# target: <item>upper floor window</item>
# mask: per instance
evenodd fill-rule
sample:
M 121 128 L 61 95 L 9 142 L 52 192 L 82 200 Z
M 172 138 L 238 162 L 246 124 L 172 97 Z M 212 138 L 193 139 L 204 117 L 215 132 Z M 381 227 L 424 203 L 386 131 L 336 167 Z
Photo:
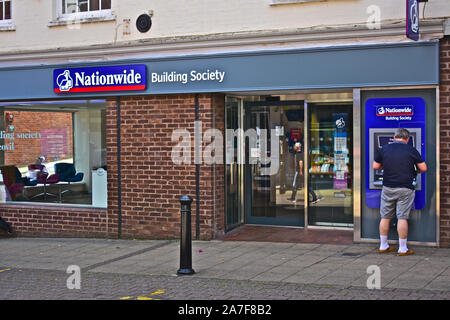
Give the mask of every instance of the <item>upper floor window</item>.
M 111 10 L 111 0 L 61 0 L 62 3 L 61 8 L 61 14 L 70 14 L 82 12 L 88 12 L 106 10 Z
M 52 27 L 55 26 L 75 24 L 91 22 L 109 21 L 116 20 L 111 9 L 111 0 L 59 0 L 55 3 L 57 4 L 56 16 L 54 16 L 53 20 L 49 22 L 48 26 Z
M 0 0 L 0 21 L 9 20 L 11 19 L 11 1 L 9 0 Z

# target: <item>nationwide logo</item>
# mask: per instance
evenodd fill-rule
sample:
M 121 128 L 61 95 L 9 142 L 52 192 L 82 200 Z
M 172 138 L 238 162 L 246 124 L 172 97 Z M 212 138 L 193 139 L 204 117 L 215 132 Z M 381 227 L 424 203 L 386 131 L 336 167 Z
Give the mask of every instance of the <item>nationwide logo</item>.
M 146 90 L 146 65 L 126 65 L 124 66 L 109 66 L 78 68 L 67 68 L 54 70 L 54 93 L 60 93 L 85 92 L 116 91 L 133 90 Z
M 418 5 L 417 0 L 413 0 L 410 9 L 409 17 L 410 21 L 411 31 L 414 33 L 418 33 L 419 29 L 419 20 Z
M 68 70 L 64 70 L 64 72 L 60 74 L 59 75 L 57 78 L 57 84 L 61 92 L 66 92 L 73 88 L 73 80 L 70 75 L 70 71 Z
M 413 106 L 376 106 L 376 115 L 379 116 L 410 116 L 414 115 L 414 113 Z
M 415 41 L 419 40 L 419 0 L 406 0 L 406 33 L 407 37 Z
M 335 123 L 337 128 L 341 129 L 345 127 L 345 122 L 343 117 L 339 118 L 338 121 L 337 119 Z

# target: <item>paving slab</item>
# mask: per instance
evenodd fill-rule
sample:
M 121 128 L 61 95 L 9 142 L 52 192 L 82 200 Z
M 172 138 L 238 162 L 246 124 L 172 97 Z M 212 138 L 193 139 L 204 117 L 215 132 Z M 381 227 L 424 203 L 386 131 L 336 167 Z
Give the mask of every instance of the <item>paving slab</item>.
M 430 290 L 436 290 L 449 291 L 450 289 L 450 275 L 440 275 L 435 278 L 424 287 L 425 289 Z
M 433 277 L 418 275 L 409 275 L 411 274 L 405 275 L 404 274 L 396 277 L 392 279 L 392 281 L 388 283 L 383 285 L 383 287 L 388 288 L 395 288 L 416 289 L 423 289 L 430 283 L 435 279 Z

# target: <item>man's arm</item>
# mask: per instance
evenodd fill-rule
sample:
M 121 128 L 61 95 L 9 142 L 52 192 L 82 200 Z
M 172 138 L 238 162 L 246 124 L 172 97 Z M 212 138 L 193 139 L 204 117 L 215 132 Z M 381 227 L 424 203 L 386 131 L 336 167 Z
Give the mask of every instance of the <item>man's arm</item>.
M 419 152 L 415 149 L 414 148 L 415 157 L 414 161 L 417 168 L 419 172 L 419 173 L 423 173 L 427 171 L 427 166 L 425 162 Z
M 373 169 L 376 170 L 381 170 L 383 169 L 383 165 L 382 164 L 375 161 L 373 161 Z
M 382 170 L 383 168 L 383 163 L 382 165 L 383 160 L 382 153 L 382 149 L 381 149 L 376 152 L 373 163 L 373 169 L 376 170 Z

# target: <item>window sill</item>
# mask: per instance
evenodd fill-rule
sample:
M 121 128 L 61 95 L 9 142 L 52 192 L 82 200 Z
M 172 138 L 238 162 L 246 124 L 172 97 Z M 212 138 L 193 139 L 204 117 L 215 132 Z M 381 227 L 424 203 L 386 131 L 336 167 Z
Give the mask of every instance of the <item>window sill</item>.
M 16 29 L 15 25 L 11 23 L 5 22 L 1 22 L 0 25 L 0 31 L 15 31 Z
M 106 15 L 84 16 L 63 17 L 59 17 L 54 20 L 53 20 L 48 23 L 48 27 L 51 27 L 64 26 L 81 24 L 90 23 L 105 22 L 114 21 L 116 20 L 116 16 L 112 14 L 106 14 Z
M 40 208 L 44 207 L 49 208 L 54 208 L 58 210 L 85 210 L 89 211 L 90 210 L 94 210 L 107 211 L 108 209 L 107 207 L 103 207 L 95 206 L 87 204 L 81 204 L 59 203 L 41 202 L 9 201 L 4 202 L 0 202 L 0 207 L 29 208 L 31 207 Z

